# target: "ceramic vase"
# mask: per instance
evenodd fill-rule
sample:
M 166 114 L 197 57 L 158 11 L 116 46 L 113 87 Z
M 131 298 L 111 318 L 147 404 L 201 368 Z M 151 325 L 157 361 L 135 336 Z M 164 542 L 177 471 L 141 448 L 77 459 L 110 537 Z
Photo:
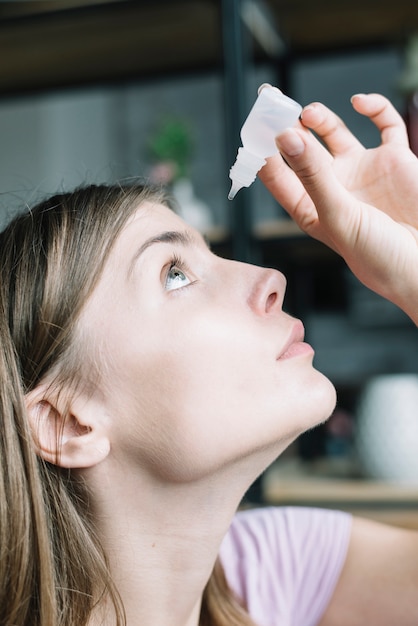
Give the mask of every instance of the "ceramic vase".
M 360 397 L 357 411 L 356 430 L 356 449 L 361 466 L 366 476 L 374 479 L 418 484 L 418 374 L 394 374 L 392 375 L 381 375 L 371 379 L 365 387 Z

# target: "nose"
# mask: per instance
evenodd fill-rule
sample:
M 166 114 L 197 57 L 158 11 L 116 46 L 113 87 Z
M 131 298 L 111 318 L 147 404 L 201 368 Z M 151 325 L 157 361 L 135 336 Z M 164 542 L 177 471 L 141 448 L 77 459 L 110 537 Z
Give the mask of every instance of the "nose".
M 282 273 L 275 269 L 259 268 L 254 268 L 255 272 L 255 279 L 253 283 L 251 291 L 248 298 L 248 303 L 252 310 L 259 315 L 266 315 L 282 309 L 283 301 L 286 288 L 286 278 Z

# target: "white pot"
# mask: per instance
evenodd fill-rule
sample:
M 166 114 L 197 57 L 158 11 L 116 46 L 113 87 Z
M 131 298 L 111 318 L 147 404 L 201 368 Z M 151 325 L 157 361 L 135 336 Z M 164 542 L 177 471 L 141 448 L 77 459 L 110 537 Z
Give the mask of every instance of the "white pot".
M 202 233 L 207 233 L 213 225 L 211 212 L 209 207 L 195 195 L 193 184 L 190 179 L 183 178 L 176 181 L 173 185 L 173 194 L 179 205 L 179 213 L 186 223 L 195 228 Z
M 366 386 L 360 398 L 357 412 L 356 445 L 359 460 L 367 476 L 376 479 L 414 483 L 418 483 L 418 375 L 412 374 L 396 374 L 392 375 L 381 375 L 371 380 Z

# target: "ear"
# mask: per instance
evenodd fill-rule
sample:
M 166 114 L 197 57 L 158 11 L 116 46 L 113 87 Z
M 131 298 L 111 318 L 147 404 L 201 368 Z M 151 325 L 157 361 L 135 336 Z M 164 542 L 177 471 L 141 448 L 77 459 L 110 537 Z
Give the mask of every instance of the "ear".
M 70 402 L 66 398 L 64 393 L 52 393 L 51 387 L 47 385 L 41 385 L 26 395 L 26 406 L 30 424 L 38 454 L 46 461 L 64 468 L 85 468 L 95 466 L 106 458 L 110 450 L 110 442 L 104 421 L 100 419 L 100 409 L 88 399 L 78 396 Z

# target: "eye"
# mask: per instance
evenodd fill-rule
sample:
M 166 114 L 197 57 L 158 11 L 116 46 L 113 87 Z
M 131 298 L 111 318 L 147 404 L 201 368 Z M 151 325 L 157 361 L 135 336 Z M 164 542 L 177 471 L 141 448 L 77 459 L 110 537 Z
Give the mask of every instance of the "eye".
M 181 262 L 173 260 L 167 272 L 165 280 L 165 289 L 168 291 L 174 290 L 189 285 L 191 281 L 184 272 L 181 266 Z

